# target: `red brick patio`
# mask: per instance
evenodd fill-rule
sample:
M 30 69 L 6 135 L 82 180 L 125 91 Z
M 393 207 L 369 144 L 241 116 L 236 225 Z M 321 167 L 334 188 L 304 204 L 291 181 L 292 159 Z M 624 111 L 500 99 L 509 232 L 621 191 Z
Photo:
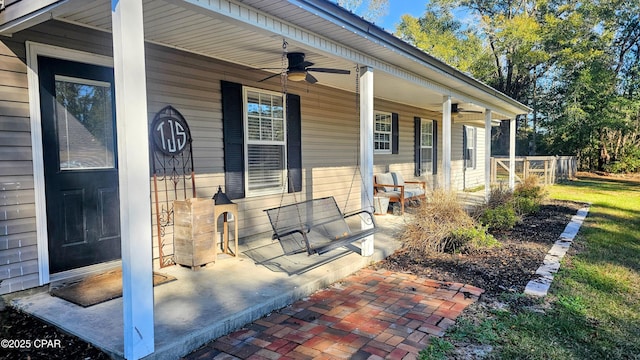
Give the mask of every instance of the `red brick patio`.
M 215 359 L 415 359 L 420 351 L 428 345 L 432 336 L 442 336 L 467 306 L 476 301 L 484 291 L 476 287 L 459 283 L 441 282 L 417 277 L 413 275 L 381 270 L 364 269 L 334 285 L 252 323 L 240 330 L 217 339 L 185 357 L 186 360 Z

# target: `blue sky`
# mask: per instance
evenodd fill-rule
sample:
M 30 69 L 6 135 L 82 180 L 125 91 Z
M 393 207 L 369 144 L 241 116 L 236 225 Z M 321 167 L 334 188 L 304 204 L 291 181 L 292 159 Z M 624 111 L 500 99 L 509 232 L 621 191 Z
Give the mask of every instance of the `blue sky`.
M 376 21 L 376 24 L 382 27 L 389 32 L 394 32 L 397 25 L 400 21 L 401 16 L 405 14 L 409 14 L 415 17 L 420 17 L 424 12 L 426 3 L 428 3 L 428 0 L 389 0 L 389 9 L 388 14 Z

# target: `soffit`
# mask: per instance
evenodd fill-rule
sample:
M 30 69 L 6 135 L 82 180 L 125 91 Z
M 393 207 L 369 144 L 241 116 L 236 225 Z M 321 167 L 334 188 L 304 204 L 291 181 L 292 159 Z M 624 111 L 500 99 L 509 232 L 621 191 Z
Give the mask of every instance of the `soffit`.
M 283 36 L 274 31 L 264 30 L 285 27 L 288 34 L 298 34 L 297 39 L 288 39 L 288 52 L 304 51 L 307 60 L 315 63 L 315 67 L 346 69 L 353 71 L 351 76 L 320 73 L 313 73 L 320 84 L 350 91 L 355 91 L 355 58 L 364 59 L 357 63 L 374 62 L 374 90 L 377 97 L 409 105 L 441 111 L 442 96 L 451 95 L 455 103 L 475 104 L 501 110 L 503 114 L 496 114 L 496 118 L 522 113 L 522 109 L 495 98 L 487 92 L 469 85 L 440 69 L 431 68 L 413 56 L 408 56 L 377 38 L 336 24 L 287 1 L 269 0 L 243 0 L 236 3 L 211 0 L 206 4 L 233 5 L 257 10 L 251 19 L 256 25 L 230 18 L 200 7 L 198 0 L 185 1 L 173 0 L 144 0 L 144 30 L 147 41 L 238 64 L 238 71 L 246 71 L 258 80 L 278 71 L 282 65 L 282 46 Z M 76 0 L 58 8 L 52 15 L 56 19 L 111 32 L 111 2 L 106 0 Z M 304 40 L 313 33 L 315 43 L 319 41 L 325 48 L 311 46 Z M 268 81 L 279 82 L 278 76 Z M 276 24 L 275 20 L 286 19 Z

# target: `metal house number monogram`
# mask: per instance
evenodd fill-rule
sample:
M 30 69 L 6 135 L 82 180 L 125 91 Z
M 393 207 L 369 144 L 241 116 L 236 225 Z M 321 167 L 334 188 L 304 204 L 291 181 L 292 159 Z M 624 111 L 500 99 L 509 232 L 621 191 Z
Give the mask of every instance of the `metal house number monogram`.
M 159 112 L 153 122 L 151 129 L 153 141 L 158 150 L 167 155 L 175 156 L 181 154 L 185 149 L 190 141 L 189 136 L 189 129 L 185 120 L 179 112 L 172 107 L 168 106 Z

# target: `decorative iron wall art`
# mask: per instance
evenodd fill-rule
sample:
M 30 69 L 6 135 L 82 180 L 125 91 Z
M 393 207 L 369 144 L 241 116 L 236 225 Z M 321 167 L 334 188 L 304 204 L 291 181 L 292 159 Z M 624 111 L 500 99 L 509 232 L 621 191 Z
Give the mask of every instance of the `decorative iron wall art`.
M 173 106 L 166 106 L 156 114 L 150 128 L 150 137 L 155 208 L 156 231 L 160 268 L 174 264 L 172 258 L 168 253 L 173 254 L 173 234 L 174 214 L 173 201 L 196 197 L 196 191 L 192 144 L 192 139 L 189 127 L 184 117 Z

